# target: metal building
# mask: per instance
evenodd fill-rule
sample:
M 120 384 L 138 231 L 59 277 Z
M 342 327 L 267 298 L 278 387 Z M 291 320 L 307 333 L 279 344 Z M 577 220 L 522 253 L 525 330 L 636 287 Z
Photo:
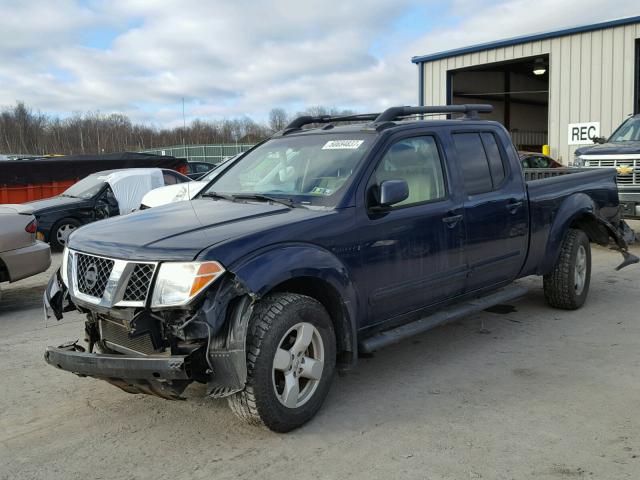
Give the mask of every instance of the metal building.
M 518 149 L 540 151 L 543 145 L 549 144 L 551 155 L 567 165 L 572 162 L 574 149 L 581 144 L 592 143 L 590 137 L 607 136 L 630 115 L 640 113 L 640 15 L 596 24 L 508 39 L 411 58 L 419 68 L 419 104 L 428 105 L 471 103 L 492 103 L 495 111 L 489 118 L 500 121 L 510 131 Z

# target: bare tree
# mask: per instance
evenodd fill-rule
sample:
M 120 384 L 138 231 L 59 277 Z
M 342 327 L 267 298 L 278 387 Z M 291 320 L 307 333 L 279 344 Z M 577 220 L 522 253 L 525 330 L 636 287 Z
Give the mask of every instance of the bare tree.
M 288 118 L 287 112 L 281 108 L 272 109 L 266 124 L 256 122 L 249 117 L 208 121 L 196 119 L 188 126 L 169 129 L 160 129 L 141 124 L 134 124 L 125 114 L 103 114 L 99 112 L 78 112 L 63 118 L 35 112 L 21 101 L 14 106 L 0 109 L 0 152 L 44 155 L 45 154 L 73 154 L 84 153 L 89 154 L 139 150 L 180 145 L 184 142 L 189 145 L 202 144 L 257 143 L 286 126 Z M 322 115 L 326 114 L 339 115 L 351 114 L 351 111 L 319 106 L 314 106 L 299 114 Z
M 281 130 L 287 125 L 287 114 L 285 110 L 281 108 L 273 108 L 269 113 L 269 125 L 270 129 L 274 132 Z

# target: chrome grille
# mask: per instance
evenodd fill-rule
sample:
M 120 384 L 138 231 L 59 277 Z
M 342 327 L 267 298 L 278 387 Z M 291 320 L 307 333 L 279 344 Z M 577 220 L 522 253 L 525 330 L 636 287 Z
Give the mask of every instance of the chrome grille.
M 617 173 L 617 182 L 619 186 L 632 185 L 640 185 L 640 160 L 636 159 L 589 159 L 588 156 L 585 160 L 589 162 L 589 166 L 586 168 L 611 168 L 628 167 L 632 168 L 632 171 L 628 173 Z
M 100 320 L 100 331 L 101 339 L 111 345 L 106 345 L 119 347 L 146 355 L 154 354 L 156 352 L 149 334 L 144 334 L 135 338 L 131 338 L 128 330 L 124 327 L 108 320 Z
M 148 294 L 155 269 L 155 264 L 139 263 L 135 265 L 126 287 L 123 298 L 124 301 L 128 301 L 145 302 Z
M 130 261 L 103 257 L 77 252 L 70 250 L 70 260 L 72 267 L 70 271 L 70 295 L 74 300 L 107 308 L 116 307 L 144 307 L 150 293 L 152 280 L 157 266 L 156 262 L 148 262 Z
M 112 260 L 100 257 L 78 253 L 76 261 L 77 269 L 76 275 L 78 290 L 82 293 L 97 298 L 102 298 L 114 265 L 114 261 Z

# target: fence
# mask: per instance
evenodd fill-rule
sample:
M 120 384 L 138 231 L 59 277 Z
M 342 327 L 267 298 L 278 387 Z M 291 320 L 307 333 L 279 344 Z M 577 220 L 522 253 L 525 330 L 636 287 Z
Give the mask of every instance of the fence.
M 212 163 L 219 163 L 225 159 L 246 151 L 251 148 L 253 144 L 216 144 L 211 145 L 195 145 L 160 147 L 162 148 L 142 150 L 143 153 L 150 153 L 160 155 L 167 155 L 186 159 L 189 161 L 202 161 Z

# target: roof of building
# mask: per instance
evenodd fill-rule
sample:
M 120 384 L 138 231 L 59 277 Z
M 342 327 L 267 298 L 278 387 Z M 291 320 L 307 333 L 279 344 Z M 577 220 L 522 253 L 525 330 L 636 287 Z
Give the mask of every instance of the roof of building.
M 511 46 L 536 41 L 560 37 L 578 33 L 582 33 L 636 23 L 640 23 L 640 16 L 634 16 L 592 24 L 573 27 L 549 32 L 533 34 L 495 41 L 425 55 L 412 57 L 411 61 L 414 63 L 422 63 L 487 50 Z

